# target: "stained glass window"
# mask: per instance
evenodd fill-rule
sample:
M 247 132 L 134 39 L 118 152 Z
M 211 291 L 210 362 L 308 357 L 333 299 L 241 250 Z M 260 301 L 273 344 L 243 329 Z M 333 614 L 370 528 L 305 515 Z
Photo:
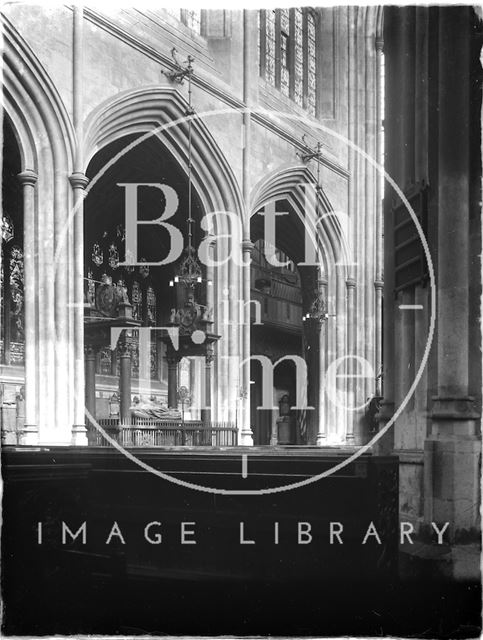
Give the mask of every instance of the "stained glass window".
M 265 77 L 268 83 L 275 84 L 275 10 L 270 10 L 266 12 L 266 30 L 265 69 Z
M 165 11 L 170 15 L 179 20 L 181 19 L 181 11 L 180 9 L 166 8 Z
M 315 18 L 311 13 L 307 13 L 307 40 L 308 46 L 307 57 L 308 67 L 307 92 L 307 107 L 310 113 L 315 115 L 316 109 L 316 35 Z
M 280 87 L 283 94 L 289 96 L 290 92 L 290 77 L 289 42 L 290 24 L 289 9 L 281 9 L 280 14 Z
M 188 27 L 194 31 L 199 34 L 201 33 L 201 10 L 184 10 L 184 17 L 183 21 Z
M 304 56 L 303 49 L 303 10 L 300 8 L 295 9 L 294 32 L 294 98 L 295 102 L 301 106 L 303 106 L 303 88 L 304 84 L 303 79 L 303 60 Z
M 317 34 L 316 17 L 312 10 L 300 8 L 292 9 L 264 10 L 259 11 L 259 49 L 260 73 L 267 82 L 277 87 L 282 93 L 295 101 L 298 105 L 306 108 L 314 116 L 317 112 Z

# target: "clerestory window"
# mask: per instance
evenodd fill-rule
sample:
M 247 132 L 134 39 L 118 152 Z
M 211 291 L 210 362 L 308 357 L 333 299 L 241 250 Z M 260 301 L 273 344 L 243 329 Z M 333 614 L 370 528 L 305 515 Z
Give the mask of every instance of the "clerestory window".
M 313 115 L 317 115 L 318 102 L 317 97 L 318 90 L 317 81 L 318 76 L 317 53 L 318 46 L 317 37 L 317 14 L 310 9 L 304 8 L 294 8 L 290 9 L 275 9 L 261 10 L 259 21 L 259 50 L 260 74 L 264 79 Z
M 180 21 L 195 32 L 201 35 L 202 31 L 202 10 L 180 9 L 166 9 L 167 13 L 168 13 Z

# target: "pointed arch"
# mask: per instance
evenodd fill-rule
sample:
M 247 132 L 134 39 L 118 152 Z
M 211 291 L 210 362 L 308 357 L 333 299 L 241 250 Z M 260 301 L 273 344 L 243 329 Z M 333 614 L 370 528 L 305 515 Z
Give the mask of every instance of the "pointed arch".
M 318 191 L 318 201 L 319 223 L 315 218 L 315 212 L 314 207 L 306 207 L 306 192 L 304 186 L 308 184 L 316 185 L 316 178 L 306 165 L 293 166 L 291 165 L 273 172 L 261 180 L 252 191 L 250 202 L 250 210 L 252 216 L 270 201 L 285 199 L 292 205 L 302 223 L 307 226 L 308 231 L 313 240 L 323 265 L 325 276 L 329 273 L 330 265 L 341 264 L 347 272 L 347 266 L 350 262 L 351 251 L 349 230 L 343 228 L 340 215 L 335 212 L 323 188 Z
M 143 135 L 156 135 L 183 169 L 187 170 L 188 126 L 186 120 L 188 104 L 176 88 L 166 86 L 153 86 L 140 89 L 126 91 L 106 101 L 96 108 L 88 117 L 85 124 L 84 155 L 87 164 L 95 153 L 112 141 L 131 134 L 137 134 L 142 137 L 135 144 L 140 143 Z M 236 178 L 227 160 L 215 141 L 202 118 L 195 115 L 192 121 L 192 150 L 193 166 L 192 173 L 193 185 L 199 196 L 206 212 L 227 211 L 238 214 L 243 226 L 244 214 L 243 198 Z
M 151 135 L 155 135 L 181 169 L 186 172 L 188 167 L 188 125 L 186 119 L 188 104 L 178 90 L 169 86 L 153 86 L 123 92 L 99 105 L 87 118 L 84 127 L 83 156 L 87 165 L 95 153 L 112 142 L 129 135 L 139 136 L 130 148 L 138 144 Z M 246 208 L 238 182 L 227 160 L 215 141 L 204 121 L 211 116 L 207 114 L 195 114 L 192 120 L 192 184 L 200 200 L 205 213 L 217 213 L 230 212 L 238 217 L 243 238 L 247 224 Z M 212 389 L 215 419 L 231 419 L 236 403 L 236 367 L 229 365 L 229 358 L 239 358 L 238 346 L 242 329 L 235 323 L 225 327 L 222 314 L 217 311 L 222 308 L 225 290 L 230 287 L 232 304 L 241 297 L 241 280 L 239 268 L 230 260 L 218 267 L 214 278 L 214 267 L 207 267 L 207 279 L 214 283 L 207 290 L 207 305 L 215 310 L 213 331 L 222 337 L 217 346 L 214 363 L 214 374 L 221 382 Z M 227 216 L 217 215 L 210 233 L 221 237 L 214 239 L 212 246 L 213 254 L 215 259 L 232 230 Z M 229 411 L 226 416 L 222 414 L 221 398 L 228 402 Z
M 20 149 L 22 171 L 28 174 L 33 195 L 24 201 L 25 299 L 26 328 L 25 353 L 26 426 L 31 444 L 37 437 L 40 442 L 70 442 L 73 419 L 73 398 L 76 387 L 82 389 L 82 383 L 76 383 L 73 378 L 74 346 L 71 339 L 72 321 L 72 284 L 68 266 L 74 254 L 73 231 L 65 222 L 73 199 L 68 178 L 72 171 L 76 142 L 73 127 L 66 108 L 49 75 L 32 50 L 6 17 L 1 16 L 3 38 L 3 115 L 9 119 Z M 66 402 L 55 402 L 55 398 L 67 398 Z M 46 371 L 55 372 L 50 376 L 45 375 Z
M 66 109 L 50 77 L 32 50 L 6 17 L 2 16 L 1 21 L 4 40 L 3 89 L 3 106 L 12 123 L 21 151 L 23 169 L 31 169 L 39 173 L 39 161 L 45 157 L 46 147 L 50 148 L 52 155 L 52 164 L 67 173 L 72 171 L 72 167 L 75 145 L 75 136 L 72 124 Z

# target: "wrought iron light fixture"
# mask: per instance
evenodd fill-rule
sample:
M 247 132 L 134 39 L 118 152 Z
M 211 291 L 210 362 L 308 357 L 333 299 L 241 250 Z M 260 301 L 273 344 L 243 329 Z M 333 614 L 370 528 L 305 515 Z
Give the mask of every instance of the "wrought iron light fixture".
M 308 152 L 303 154 L 296 154 L 305 162 L 317 160 L 317 174 L 315 190 L 316 194 L 315 210 L 316 220 L 318 220 L 319 206 L 319 196 L 322 190 L 320 182 L 320 167 L 322 156 L 322 149 L 325 145 L 318 140 L 315 148 L 311 149 L 308 145 L 305 133 L 302 137 L 302 141 L 307 148 Z M 314 289 L 314 297 L 308 313 L 303 316 L 303 321 L 311 321 L 318 325 L 329 318 L 326 307 L 325 302 L 322 297 L 319 286 Z
M 303 321 L 311 320 L 316 322 L 321 323 L 329 317 L 329 314 L 327 314 L 325 304 L 319 292 L 317 290 L 314 295 L 314 299 L 310 307 L 310 311 L 303 316 Z
M 172 287 L 179 283 L 190 289 L 194 289 L 196 285 L 201 283 L 203 279 L 202 274 L 202 268 L 196 256 L 195 249 L 193 245 L 193 226 L 194 222 L 192 208 L 193 208 L 192 195 L 192 124 L 194 112 L 192 105 L 192 87 L 193 65 L 194 58 L 189 54 L 184 67 L 178 62 L 176 55 L 176 50 L 174 47 L 172 51 L 172 56 L 175 63 L 176 70 L 171 72 L 163 72 L 173 81 L 180 83 L 186 78 L 188 82 L 188 107 L 186 111 L 186 116 L 188 119 L 188 210 L 187 219 L 188 245 L 185 251 L 185 255 L 180 263 L 173 279 L 169 283 Z

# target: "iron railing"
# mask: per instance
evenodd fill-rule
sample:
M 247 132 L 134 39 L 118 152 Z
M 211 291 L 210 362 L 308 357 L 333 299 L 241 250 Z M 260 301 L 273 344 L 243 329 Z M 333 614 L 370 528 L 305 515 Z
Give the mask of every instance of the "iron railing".
M 131 421 L 126 423 L 117 419 L 100 419 L 98 423 L 105 433 L 124 447 L 153 447 L 176 446 L 237 446 L 237 430 L 234 424 L 230 422 L 213 422 L 205 423 L 201 421 L 191 420 L 186 421 L 178 420 L 160 420 L 144 418 L 135 418 Z M 112 446 L 111 442 L 93 425 L 87 424 L 89 446 Z

